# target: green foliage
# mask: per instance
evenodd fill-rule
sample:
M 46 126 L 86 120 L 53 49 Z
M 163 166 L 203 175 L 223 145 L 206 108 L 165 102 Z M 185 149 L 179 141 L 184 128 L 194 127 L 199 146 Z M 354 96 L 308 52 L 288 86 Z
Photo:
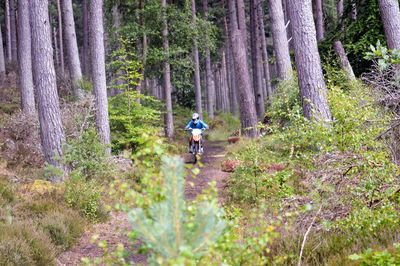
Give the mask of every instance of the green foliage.
M 389 50 L 378 41 L 376 44 L 376 46 L 370 45 L 370 51 L 366 52 L 365 55 L 365 59 L 369 60 L 373 60 L 377 62 L 378 69 L 381 71 L 384 71 L 388 69 L 391 65 L 396 64 L 400 64 L 400 51 L 398 50 Z
M 65 182 L 65 194 L 64 196 L 66 201 L 69 206 L 78 209 L 82 214 L 91 219 L 97 221 L 104 219 L 106 216 L 106 214 L 101 201 L 101 195 L 102 189 L 98 182 L 94 179 L 88 180 L 80 175 L 76 174 L 70 177 L 70 179 Z
M 206 253 L 208 246 L 217 240 L 225 227 L 225 223 L 221 217 L 222 213 L 215 200 L 210 202 L 205 201 L 199 202 L 194 211 L 187 212 L 186 205 L 184 198 L 184 179 L 185 173 L 182 159 L 176 157 L 172 158 L 164 157 L 162 169 L 165 189 L 164 193 L 165 199 L 157 203 L 153 203 L 147 210 L 141 208 L 137 208 L 129 212 L 129 219 L 135 232 L 146 244 L 154 253 L 151 263 L 156 264 L 164 264 L 168 262 L 175 264 L 180 264 L 200 257 Z
M 4 206 L 6 204 L 12 203 L 14 200 L 14 193 L 11 187 L 8 183 L 9 182 L 3 181 L 0 177 L 0 206 Z
M 64 154 L 63 159 L 66 165 L 67 164 L 74 173 L 74 174 L 78 174 L 83 176 L 89 179 L 102 179 L 107 176 L 110 171 L 110 167 L 111 167 L 107 161 L 107 157 L 105 154 L 105 149 L 104 145 L 100 142 L 96 130 L 93 128 L 89 128 L 82 133 L 78 138 L 68 141 L 64 148 Z
M 207 138 L 212 141 L 225 141 L 234 133 L 239 129 L 240 129 L 240 122 L 239 118 L 236 117 L 229 113 L 219 113 L 213 120 L 207 121 L 207 119 L 209 118 L 205 117 L 206 124 L 207 122 L 210 128 L 210 131 Z
M 64 250 L 70 248 L 79 238 L 83 232 L 86 223 L 82 217 L 77 213 L 71 210 L 67 210 L 63 212 L 58 211 L 54 211 L 49 213 L 39 221 L 39 226 L 49 237 L 54 244 Z
M 160 132 L 162 131 L 163 125 L 160 121 L 161 113 L 161 103 L 152 97 L 144 96 L 140 96 L 141 101 L 140 105 L 136 100 L 139 96 L 134 92 L 125 92 L 111 98 L 109 106 L 111 136 L 112 140 L 112 146 L 114 151 L 119 151 L 123 149 L 130 149 L 133 153 L 138 149 L 143 147 L 160 137 Z
M 55 250 L 46 234 L 39 230 L 35 230 L 35 228 L 32 224 L 21 222 L 6 225 L 0 223 L 0 265 L 40 265 L 42 266 L 55 264 Z
M 366 251 L 361 254 L 354 254 L 348 257 L 352 260 L 357 262 L 361 266 L 396 266 L 400 265 L 400 244 L 396 243 L 398 244 L 394 244 L 392 249 L 388 250 L 381 250 L 375 251 L 371 249 L 367 249 Z

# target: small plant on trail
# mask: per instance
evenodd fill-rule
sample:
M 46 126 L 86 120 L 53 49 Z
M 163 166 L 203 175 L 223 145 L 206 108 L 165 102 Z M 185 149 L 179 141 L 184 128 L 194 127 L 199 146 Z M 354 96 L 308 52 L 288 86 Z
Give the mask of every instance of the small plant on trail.
M 196 209 L 188 212 L 184 196 L 184 178 L 185 174 L 183 160 L 177 157 L 163 157 L 162 173 L 164 178 L 165 192 L 164 190 L 165 200 L 154 203 L 146 210 L 141 208 L 136 208 L 129 212 L 129 219 L 136 234 L 154 253 L 149 262 L 155 265 L 159 265 L 167 263 L 178 264 L 184 264 L 204 255 L 211 244 L 215 243 L 221 234 L 225 227 L 225 223 L 222 218 L 222 210 L 218 208 L 215 200 L 199 202 L 197 206 L 189 206 Z

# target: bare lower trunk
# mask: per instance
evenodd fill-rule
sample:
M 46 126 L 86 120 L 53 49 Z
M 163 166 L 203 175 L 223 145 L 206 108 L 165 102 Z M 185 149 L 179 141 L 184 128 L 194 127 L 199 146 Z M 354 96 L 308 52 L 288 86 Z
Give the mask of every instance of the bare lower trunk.
M 293 27 L 293 37 L 295 54 L 295 58 L 298 74 L 300 91 L 302 99 L 303 111 L 306 118 L 313 120 L 326 122 L 331 120 L 331 115 L 327 100 L 327 91 L 323 75 L 317 43 L 316 36 L 316 32 L 313 19 L 311 1 L 307 0 L 289 0 L 289 5 L 290 9 L 289 14 Z
M 82 3 L 83 9 L 82 11 L 83 15 L 83 41 L 82 62 L 82 66 L 83 74 L 87 77 L 91 76 L 90 75 L 90 59 L 89 38 L 89 27 L 88 22 L 89 18 L 88 5 L 88 1 L 90 0 L 83 0 L 83 5 Z
M 323 5 L 322 0 L 315 0 L 316 10 L 316 24 L 317 40 L 320 41 L 324 39 L 325 31 L 324 22 Z
M 264 92 L 264 98 L 266 98 L 270 99 L 270 98 L 272 94 L 271 79 L 269 65 L 269 60 L 267 48 L 267 42 L 265 32 L 264 18 L 264 14 L 262 2 L 258 5 L 258 13 L 261 41 L 262 63 L 263 69 L 264 87 L 265 85 Z
M 269 9 L 271 21 L 271 27 L 273 38 L 274 47 L 276 59 L 277 71 L 277 75 L 279 79 L 283 80 L 287 80 L 291 79 L 293 75 L 292 71 L 288 40 L 284 21 L 284 17 L 282 7 L 282 0 L 268 0 L 269 5 Z
M 228 77 L 226 65 L 226 58 L 225 49 L 222 49 L 221 52 L 221 110 L 224 112 L 229 112 L 229 96 L 228 81 Z
M 10 11 L 9 0 L 6 0 L 5 3 L 5 15 L 6 33 L 6 41 L 7 59 L 7 63 L 10 64 L 12 60 L 12 56 L 11 41 L 10 17 Z
M 342 20 L 344 12 L 344 0 L 337 0 L 336 6 L 337 16 L 337 20 L 339 25 L 343 24 L 342 23 Z
M 58 68 L 60 65 L 59 54 L 58 43 L 57 34 L 57 30 L 55 26 L 53 29 L 53 37 L 54 49 L 55 53 L 54 56 L 56 64 L 56 68 Z
M 18 34 L 19 38 L 18 47 L 18 52 L 19 58 L 18 63 L 19 81 L 19 85 L 21 93 L 21 101 L 22 111 L 27 114 L 31 114 L 35 113 L 35 100 L 32 70 L 31 38 L 30 26 L 29 11 L 29 0 L 18 0 Z
M 334 50 L 339 59 L 340 62 L 343 69 L 346 73 L 349 79 L 354 80 L 355 78 L 355 76 L 352 68 L 348 59 L 341 41 L 335 41 L 333 45 Z
M 355 21 L 357 20 L 358 15 L 357 4 L 355 0 L 352 0 L 351 7 L 351 19 Z
M 235 66 L 239 97 L 238 97 L 240 109 L 240 116 L 242 129 L 244 134 L 249 137 L 258 137 L 258 131 L 256 127 L 257 123 L 254 95 L 252 91 L 247 60 L 246 47 L 242 32 L 238 25 L 245 25 L 244 16 L 237 16 L 236 8 L 235 7 L 237 2 L 239 7 L 244 5 L 242 0 L 228 0 L 228 6 L 230 34 L 230 38 L 234 62 Z
M 198 48 L 197 37 L 195 36 L 193 40 L 193 49 L 194 71 L 194 75 L 195 95 L 195 99 L 196 111 L 200 116 L 201 119 L 202 117 L 202 100 L 201 91 L 200 72 L 199 53 Z M 196 26 L 196 11 L 195 0 L 191 0 L 192 20 L 192 25 L 194 29 Z
M 259 1 L 257 0 L 250 0 L 250 18 L 251 40 L 251 51 L 253 82 L 253 87 L 255 98 L 256 109 L 258 118 L 262 118 L 265 113 L 264 98 L 263 92 L 262 73 L 261 47 L 260 49 L 261 44 L 260 39 L 259 22 L 257 8 Z
M 58 34 L 59 39 L 59 43 L 60 61 L 60 67 L 61 75 L 64 76 L 65 76 L 65 70 L 64 51 L 63 32 L 63 23 L 61 6 L 60 1 L 62 0 L 57 0 L 58 18 L 58 30 L 59 36 Z
M 109 147 L 111 143 L 110 136 L 110 131 L 108 113 L 108 106 L 107 91 L 105 67 L 104 29 L 103 26 L 103 0 L 90 0 L 90 18 L 89 20 L 90 36 L 91 64 L 93 85 L 93 89 L 95 97 L 96 115 L 96 125 L 99 136 L 103 144 L 108 146 L 107 149 L 107 154 L 111 151 Z
M 72 0 L 61 0 L 62 17 L 64 29 L 64 38 L 66 42 L 66 46 L 68 65 L 70 75 L 72 83 L 74 96 L 79 99 L 81 99 L 84 97 L 84 93 L 81 89 L 80 83 L 82 79 L 82 74 L 80 62 L 79 53 L 75 29 L 75 24 L 72 4 Z
M 398 0 L 379 0 L 379 5 L 385 32 L 385 34 L 389 49 L 400 49 L 400 17 L 399 4 Z
M 163 47 L 166 58 L 165 57 L 163 65 L 164 93 L 165 101 L 166 105 L 165 124 L 165 133 L 166 137 L 170 139 L 174 137 L 173 117 L 172 102 L 172 98 L 171 94 L 172 92 L 171 79 L 171 75 L 169 59 L 169 51 L 168 28 L 168 24 L 166 12 L 167 4 L 166 0 L 161 0 L 162 13 L 163 25 L 162 33 L 163 41 Z
M 40 123 L 40 132 L 42 148 L 46 162 L 56 167 L 62 168 L 58 160 L 62 155 L 62 145 L 65 139 L 61 120 L 61 116 L 58 96 L 56 84 L 56 77 L 53 58 L 53 50 L 51 44 L 51 31 L 49 23 L 48 8 L 48 0 L 33 1 L 29 0 L 32 40 L 33 70 L 35 83 L 35 87 L 37 91 L 39 121 Z M 56 182 L 61 181 L 60 177 L 53 177 L 52 181 Z
M 11 45 L 12 59 L 12 63 L 17 63 L 18 58 L 17 39 L 17 30 L 16 25 L 17 27 L 16 19 L 16 15 L 15 0 L 10 0 L 10 21 L 11 41 Z
M 230 81 L 230 96 L 229 94 L 230 100 L 230 105 L 231 113 L 236 116 L 239 115 L 239 109 L 237 96 L 236 75 L 233 58 L 232 51 L 229 39 L 227 42 L 228 48 L 227 57 L 228 65 L 228 69 Z M 228 33 L 229 35 L 229 30 Z
M 5 65 L 5 56 L 3 42 L 3 36 L 1 26 L 0 28 L 0 80 L 2 81 L 5 75 L 6 70 Z

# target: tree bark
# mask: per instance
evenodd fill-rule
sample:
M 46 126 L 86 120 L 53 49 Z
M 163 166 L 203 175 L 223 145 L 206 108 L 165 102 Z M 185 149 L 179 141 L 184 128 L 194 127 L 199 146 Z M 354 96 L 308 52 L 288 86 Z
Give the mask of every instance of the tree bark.
M 236 75 L 234 64 L 232 51 L 230 42 L 228 39 L 227 43 L 228 49 L 227 56 L 228 66 L 227 68 L 229 73 L 230 83 L 230 106 L 231 112 L 233 115 L 238 116 L 239 114 L 239 109 L 237 96 Z M 229 35 L 229 30 L 228 33 Z
M 109 145 L 111 144 L 108 111 L 107 86 L 106 85 L 105 60 L 104 36 L 103 19 L 103 0 L 90 0 L 90 16 L 89 23 L 90 33 L 91 67 L 92 72 L 93 88 L 95 97 L 96 115 L 96 125 L 99 136 L 103 144 L 107 146 L 106 151 L 109 155 L 110 151 Z
M 238 25 L 244 25 L 244 16 L 237 16 L 235 5 L 237 1 L 239 7 L 243 5 L 243 0 L 228 0 L 228 11 L 230 19 L 229 23 L 230 31 L 230 38 L 233 56 L 236 72 L 236 76 L 239 96 L 240 116 L 242 130 L 245 135 L 253 138 L 258 136 L 257 123 L 257 119 L 255 107 L 255 103 L 253 91 L 252 92 L 247 59 L 246 48 L 241 29 Z
M 82 58 L 82 68 L 83 74 L 87 77 L 91 76 L 90 75 L 90 59 L 89 38 L 89 26 L 88 22 L 89 18 L 88 5 L 88 0 L 83 0 L 82 6 L 83 6 L 82 14 L 83 18 L 83 37 Z
M 0 78 L 3 82 L 3 78 L 5 77 L 6 70 L 5 65 L 5 56 L 3 42 L 3 36 L 1 26 L 0 27 Z
M 35 87 L 37 91 L 38 109 L 40 128 L 40 132 L 42 148 L 46 162 L 61 169 L 62 167 L 57 159 L 62 156 L 62 145 L 65 140 L 62 124 L 56 82 L 56 77 L 53 58 L 53 51 L 51 43 L 51 29 L 49 24 L 48 5 L 48 0 L 29 0 L 32 43 L 33 68 Z M 57 182 L 61 181 L 60 177 L 52 177 L 50 181 Z
M 356 0 L 350 0 L 352 1 L 351 6 L 351 19 L 354 21 L 356 21 L 358 16 L 358 13 Z
M 58 19 L 58 30 L 59 36 L 58 34 L 59 40 L 59 45 L 60 63 L 60 67 L 61 75 L 64 76 L 65 76 L 65 70 L 64 51 L 63 30 L 63 23 L 61 5 L 60 0 L 57 0 Z
M 6 47 L 7 53 L 7 62 L 9 65 L 12 61 L 12 57 L 11 32 L 10 12 L 10 9 L 9 0 L 6 0 L 5 5 L 5 15 L 6 33 L 6 39 L 7 43 Z
M 165 57 L 163 65 L 163 69 L 164 91 L 164 95 L 166 104 L 165 125 L 165 134 L 167 138 L 172 139 L 174 135 L 173 117 L 172 102 L 172 98 L 171 94 L 172 90 L 171 81 L 171 75 L 169 59 L 169 46 L 168 33 L 169 35 L 168 27 L 168 23 L 166 11 L 167 7 L 167 3 L 166 0 L 161 0 L 162 16 L 163 23 L 162 27 L 163 46 Z
M 316 10 L 316 24 L 317 40 L 320 41 L 324 39 L 325 31 L 324 22 L 323 5 L 322 0 L 315 0 Z
M 207 94 L 207 113 L 210 119 L 214 119 L 215 99 L 215 86 L 214 82 L 212 69 L 211 64 L 211 59 L 209 45 L 209 38 L 208 33 L 206 37 L 205 56 L 205 65 Z M 205 20 L 208 20 L 208 1 L 206 0 L 202 0 L 203 6 L 204 16 Z
M 58 45 L 57 30 L 55 26 L 53 29 L 53 39 L 55 55 L 54 54 L 56 64 L 56 68 L 60 67 L 60 65 L 59 50 Z
M 260 30 L 261 42 L 261 46 L 263 71 L 264 85 L 265 86 L 264 93 L 265 98 L 271 99 L 270 98 L 272 94 L 271 78 L 269 66 L 269 60 L 267 48 L 267 42 L 265 33 L 264 16 L 264 12 L 262 3 L 261 1 L 257 8 L 258 10 L 258 14 Z
M 333 45 L 334 50 L 339 59 L 340 62 L 343 69 L 346 73 L 349 79 L 351 80 L 355 80 L 355 76 L 352 68 L 349 61 L 344 49 L 343 45 L 342 45 L 341 41 L 335 41 Z
M 220 75 L 221 73 L 221 108 L 223 112 L 229 112 L 229 96 L 228 81 L 227 66 L 225 49 L 223 48 L 222 47 L 221 54 L 221 70 Z
M 260 46 L 261 44 L 260 39 L 259 22 L 257 8 L 259 1 L 257 0 L 250 0 L 250 25 L 251 47 L 251 56 L 253 80 L 253 88 L 255 97 L 256 109 L 258 118 L 261 119 L 265 114 L 264 96 L 263 89 L 262 77 L 261 50 Z
M 296 65 L 298 74 L 299 84 L 302 101 L 303 110 L 305 117 L 311 120 L 326 122 L 331 120 L 331 115 L 327 100 L 327 91 L 323 75 L 317 43 L 316 36 L 316 32 L 313 18 L 311 1 L 307 0 L 289 0 L 289 14 L 293 27 L 293 35 Z
M 400 49 L 400 17 L 399 4 L 398 0 L 379 0 L 379 5 L 385 32 L 385 34 L 389 49 Z
M 293 75 L 290 56 L 289 46 L 287 36 L 281 0 L 268 0 L 269 5 L 269 9 L 271 21 L 271 29 L 273 37 L 273 41 L 276 59 L 277 71 L 277 75 L 279 79 L 283 80 L 287 80 L 292 79 Z
M 13 64 L 17 63 L 18 58 L 17 41 L 17 30 L 16 25 L 17 27 L 16 19 L 16 15 L 15 0 L 10 0 L 10 22 L 11 42 L 11 46 L 12 58 L 12 62 Z
M 18 61 L 19 81 L 19 85 L 21 93 L 21 103 L 22 111 L 26 114 L 31 114 L 35 113 L 35 99 L 33 79 L 32 68 L 31 38 L 30 26 L 29 11 L 29 0 L 18 0 L 18 37 L 19 35 L 18 50 L 19 59 Z
M 196 111 L 200 116 L 201 119 L 202 117 L 202 100 L 201 91 L 200 70 L 199 55 L 197 37 L 196 35 L 193 39 L 193 52 L 194 68 L 194 72 L 195 94 L 195 101 Z M 197 24 L 196 19 L 196 11 L 195 0 L 191 0 L 192 21 L 192 25 L 193 29 L 195 29 Z
M 62 17 L 63 23 L 63 28 L 64 38 L 66 42 L 66 47 L 68 66 L 71 79 L 72 83 L 73 91 L 74 96 L 78 99 L 82 99 L 84 97 L 84 93 L 81 88 L 80 83 L 82 80 L 82 74 L 80 62 L 79 53 L 75 29 L 75 24 L 72 4 L 72 0 L 61 0 Z

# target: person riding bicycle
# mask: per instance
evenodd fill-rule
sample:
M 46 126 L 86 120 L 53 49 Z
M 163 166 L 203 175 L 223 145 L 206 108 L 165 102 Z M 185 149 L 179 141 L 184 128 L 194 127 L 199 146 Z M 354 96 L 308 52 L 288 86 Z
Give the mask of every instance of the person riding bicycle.
M 185 128 L 186 130 L 199 129 L 203 132 L 205 132 L 203 131 L 209 128 L 209 127 L 204 121 L 200 120 L 199 115 L 198 113 L 193 113 L 192 118 L 188 123 L 186 127 Z M 190 136 L 189 141 L 189 152 L 191 152 L 192 139 Z M 201 145 L 200 149 L 200 153 L 203 153 L 203 145 Z

